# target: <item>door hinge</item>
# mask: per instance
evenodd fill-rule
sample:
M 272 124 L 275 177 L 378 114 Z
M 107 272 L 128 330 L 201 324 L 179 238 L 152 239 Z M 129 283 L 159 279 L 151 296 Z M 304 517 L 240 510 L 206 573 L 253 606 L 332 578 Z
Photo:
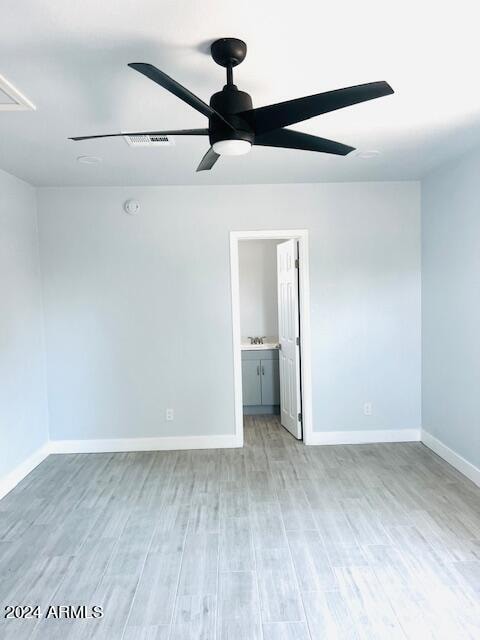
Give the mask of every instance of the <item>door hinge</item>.
M 280 342 L 278 345 L 278 350 L 282 350 L 282 346 Z
M 300 339 L 298 336 L 296 339 L 296 345 L 299 346 L 300 346 Z
M 298 270 L 299 266 L 299 259 L 297 259 L 299 258 L 295 259 L 295 268 L 297 268 Z
M 301 422 L 302 422 L 302 413 L 298 413 L 298 421 Z

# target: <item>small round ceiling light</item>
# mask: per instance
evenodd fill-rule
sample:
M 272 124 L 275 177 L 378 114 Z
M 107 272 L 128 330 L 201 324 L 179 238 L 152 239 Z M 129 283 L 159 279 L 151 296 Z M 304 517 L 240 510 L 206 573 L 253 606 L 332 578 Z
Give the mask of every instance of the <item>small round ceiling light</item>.
M 381 156 L 381 152 L 378 150 L 371 149 L 373 150 L 369 150 L 359 151 L 355 154 L 355 158 L 356 157 L 363 160 L 368 160 L 377 158 Z
M 100 164 L 103 160 L 99 157 L 93 156 L 81 156 L 77 157 L 77 162 L 82 163 L 80 164 L 95 165 Z

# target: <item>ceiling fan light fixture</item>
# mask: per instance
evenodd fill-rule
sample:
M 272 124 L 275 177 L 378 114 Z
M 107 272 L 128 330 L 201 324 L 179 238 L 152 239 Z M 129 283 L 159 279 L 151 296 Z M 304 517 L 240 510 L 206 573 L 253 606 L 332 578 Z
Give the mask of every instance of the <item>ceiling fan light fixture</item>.
M 243 155 L 247 153 L 251 150 L 251 142 L 244 140 L 233 139 L 231 140 L 226 140 L 218 141 L 213 144 L 213 150 L 219 155 L 235 156 L 239 155 Z
M 193 129 L 139 132 L 127 134 L 132 137 L 202 136 L 208 137 L 210 144 L 196 171 L 211 170 L 222 155 L 235 156 L 248 153 L 253 145 L 277 148 L 311 151 L 345 157 L 356 150 L 351 146 L 287 128 L 291 125 L 340 109 L 392 94 L 393 90 L 387 82 L 379 81 L 328 91 L 255 108 L 250 95 L 238 89 L 233 80 L 233 69 L 244 60 L 247 52 L 246 43 L 238 38 L 220 38 L 211 44 L 211 54 L 215 62 L 226 69 L 226 83 L 222 90 L 212 94 L 209 105 L 185 87 L 152 64 L 141 62 L 131 62 L 128 66 L 166 90 L 203 115 L 208 118 L 208 127 Z M 77 141 L 100 138 L 125 136 L 124 132 L 89 136 L 78 136 L 70 139 Z

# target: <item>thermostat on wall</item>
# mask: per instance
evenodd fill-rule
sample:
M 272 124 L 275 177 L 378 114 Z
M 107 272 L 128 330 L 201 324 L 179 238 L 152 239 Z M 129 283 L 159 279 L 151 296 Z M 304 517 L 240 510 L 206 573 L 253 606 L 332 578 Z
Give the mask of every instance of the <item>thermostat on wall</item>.
M 140 204 L 137 200 L 131 199 L 128 200 L 124 202 L 124 210 L 127 214 L 134 215 L 138 213 L 140 209 Z

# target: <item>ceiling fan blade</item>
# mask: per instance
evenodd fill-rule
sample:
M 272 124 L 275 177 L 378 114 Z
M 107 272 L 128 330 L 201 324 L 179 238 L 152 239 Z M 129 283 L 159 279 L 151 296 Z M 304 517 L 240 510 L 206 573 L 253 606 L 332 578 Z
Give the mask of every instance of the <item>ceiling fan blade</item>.
M 208 135 L 208 129 L 204 128 L 205 129 L 194 129 L 176 130 L 160 131 L 138 132 L 128 132 L 112 134 L 105 134 L 89 136 L 71 137 L 70 140 L 79 141 L 89 139 L 130 136 L 155 136 L 178 135 L 192 135 L 197 136 Z
M 220 155 L 215 152 L 211 146 L 203 157 L 196 171 L 198 172 L 208 170 L 212 168 L 220 156 Z
M 129 63 L 128 66 L 136 70 L 158 84 L 177 97 L 182 100 L 207 117 L 215 117 L 219 119 L 231 129 L 235 130 L 233 126 L 219 113 L 201 99 L 163 72 L 151 64 L 145 63 Z
M 242 112 L 236 115 L 243 117 L 254 129 L 257 134 L 288 126 L 311 118 L 315 116 L 394 93 L 388 82 L 380 81 L 345 88 L 317 94 L 279 103 Z
M 344 156 L 354 150 L 354 148 L 341 143 L 308 134 L 287 129 L 279 129 L 256 136 L 254 144 L 262 146 L 276 147 L 305 150 L 325 153 Z

